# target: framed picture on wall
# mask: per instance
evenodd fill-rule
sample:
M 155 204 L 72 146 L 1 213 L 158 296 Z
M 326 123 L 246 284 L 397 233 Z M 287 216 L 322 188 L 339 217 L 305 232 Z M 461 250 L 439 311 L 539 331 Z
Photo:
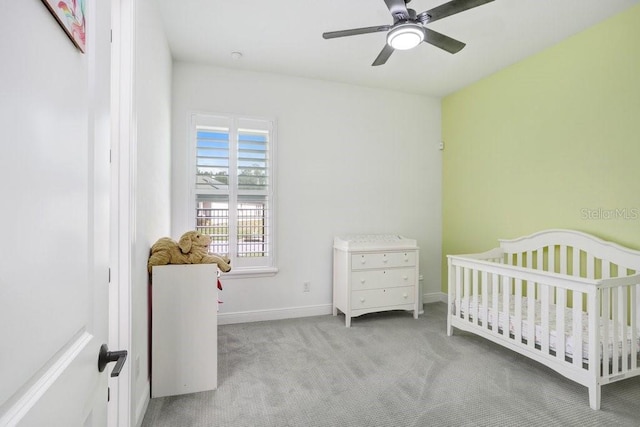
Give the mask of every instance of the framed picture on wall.
M 75 45 L 84 53 L 86 48 L 85 41 L 86 28 L 85 27 L 85 0 L 42 0 L 60 24 Z

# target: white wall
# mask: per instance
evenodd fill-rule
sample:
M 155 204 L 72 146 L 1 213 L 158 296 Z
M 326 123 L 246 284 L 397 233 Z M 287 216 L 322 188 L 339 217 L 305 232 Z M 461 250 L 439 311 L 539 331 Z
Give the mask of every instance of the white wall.
M 133 205 L 133 238 L 131 252 L 131 321 L 132 345 L 130 358 L 132 377 L 131 402 L 131 418 L 136 426 L 141 422 L 149 398 L 148 299 L 148 283 L 147 264 L 150 246 L 161 236 L 170 234 L 170 182 L 171 80 L 172 60 L 154 0 L 141 0 L 136 3 L 134 84 L 134 98 L 133 103 L 135 135 L 132 150 L 132 161 L 134 166 L 132 199 Z
M 398 233 L 418 240 L 421 249 L 420 266 L 424 276 L 423 293 L 435 297 L 440 288 L 441 222 L 441 153 L 438 149 L 441 133 L 439 100 L 422 96 L 285 76 L 248 72 L 174 62 L 172 102 L 172 235 L 175 239 L 194 225 L 188 208 L 187 165 L 188 115 L 193 111 L 275 117 L 277 121 L 277 212 L 278 216 L 277 253 L 279 272 L 276 276 L 249 279 L 223 278 L 224 290 L 221 294 L 220 322 L 254 320 L 330 312 L 333 236 L 346 233 Z M 303 293 L 303 281 L 311 281 L 311 292 Z

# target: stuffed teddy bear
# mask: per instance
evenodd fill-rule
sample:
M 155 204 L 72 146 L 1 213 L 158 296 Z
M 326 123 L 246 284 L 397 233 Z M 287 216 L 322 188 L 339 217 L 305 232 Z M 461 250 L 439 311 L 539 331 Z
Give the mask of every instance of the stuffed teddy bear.
M 215 263 L 222 272 L 227 272 L 231 270 L 229 258 L 208 253 L 207 249 L 211 241 L 210 236 L 194 231 L 188 231 L 181 236 L 179 243 L 168 237 L 161 238 L 151 247 L 151 251 L 148 263 L 148 271 L 151 273 L 153 265 L 182 264 L 194 264 Z

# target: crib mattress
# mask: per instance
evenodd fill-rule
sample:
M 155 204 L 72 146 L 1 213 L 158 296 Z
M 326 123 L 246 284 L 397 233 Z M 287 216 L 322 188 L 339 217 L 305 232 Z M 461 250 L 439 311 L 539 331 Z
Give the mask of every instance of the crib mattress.
M 564 312 L 565 326 L 565 357 L 573 358 L 574 350 L 576 343 L 573 335 L 573 309 L 565 308 Z M 498 318 L 498 329 L 503 332 L 508 320 L 509 334 L 515 335 L 517 320 L 516 316 L 509 313 L 515 313 L 515 301 L 511 298 L 509 312 L 499 309 Z M 550 330 L 549 343 L 550 350 L 557 352 L 556 304 L 549 304 L 549 326 Z M 582 312 L 581 324 L 582 328 L 582 359 L 584 363 L 588 363 L 588 313 Z M 542 318 L 541 302 L 536 299 L 535 308 L 535 346 L 542 346 Z M 528 323 L 528 302 L 527 297 L 522 297 L 522 306 L 521 334 L 523 339 L 528 341 L 529 328 Z M 609 329 L 609 339 L 607 356 L 610 360 L 613 355 L 613 326 L 610 322 Z M 493 328 L 495 318 L 491 305 L 487 310 L 489 327 Z M 478 305 L 478 317 L 481 322 L 485 322 L 483 305 L 479 300 Z M 632 343 L 631 331 L 627 335 L 627 356 L 631 353 Z M 475 305 L 472 298 L 469 302 L 469 317 L 473 320 L 472 314 L 475 313 Z M 635 338 L 635 354 L 640 353 L 640 337 Z M 464 309 L 467 305 L 467 301 L 463 297 L 459 315 L 464 316 Z M 618 340 L 616 356 L 620 357 L 622 350 L 622 340 Z M 603 333 L 602 325 L 600 325 L 600 337 Z M 454 315 L 458 312 L 454 304 Z M 602 343 L 600 349 L 600 355 L 602 359 Z

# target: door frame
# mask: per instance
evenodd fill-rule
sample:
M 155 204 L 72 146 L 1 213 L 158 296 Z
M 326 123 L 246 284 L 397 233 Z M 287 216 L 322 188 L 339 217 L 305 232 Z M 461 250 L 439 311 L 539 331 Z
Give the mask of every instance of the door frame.
M 140 368 L 133 362 L 131 322 L 131 263 L 134 219 L 135 215 L 132 189 L 135 182 L 135 154 L 133 150 L 135 137 L 133 84 L 134 80 L 135 48 L 135 2 L 131 0 L 112 0 L 112 63 L 111 82 L 112 86 L 111 111 L 111 122 L 112 140 L 111 151 L 110 256 L 109 317 L 109 347 L 113 349 L 126 349 L 130 356 L 128 361 L 118 378 L 109 378 L 110 398 L 108 409 L 108 427 L 120 426 L 127 427 L 132 425 L 131 400 L 132 380 L 135 376 L 135 370 Z

